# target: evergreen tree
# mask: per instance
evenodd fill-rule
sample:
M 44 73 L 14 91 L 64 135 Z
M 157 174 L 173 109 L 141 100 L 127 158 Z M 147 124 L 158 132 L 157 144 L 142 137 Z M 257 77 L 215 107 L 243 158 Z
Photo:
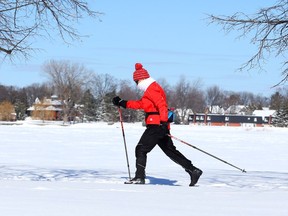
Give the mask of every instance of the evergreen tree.
M 107 93 L 103 98 L 101 102 L 101 107 L 102 111 L 101 116 L 101 120 L 105 121 L 106 122 L 114 122 L 119 121 L 119 117 L 118 108 L 113 105 L 112 102 L 113 96 L 114 98 L 116 94 L 114 90 L 113 92 Z
M 288 98 L 284 96 L 277 92 L 277 103 L 278 107 L 276 115 L 273 119 L 272 124 L 277 127 L 288 127 Z
M 27 107 L 27 103 L 25 103 L 19 100 L 16 100 L 15 104 L 14 104 L 16 115 L 17 120 L 24 120 L 26 116 L 26 112 L 28 105 Z
M 271 96 L 270 105 L 270 109 L 280 110 L 281 106 L 281 105 L 283 102 L 284 98 L 282 94 L 278 91 L 276 92 L 272 95 Z
M 273 119 L 272 124 L 277 127 L 288 127 L 288 107 L 287 103 L 285 104 L 278 110 L 277 111 L 276 115 Z
M 89 121 L 95 121 L 99 120 L 99 117 L 97 112 L 98 106 L 96 102 L 96 100 L 92 94 L 91 94 L 90 90 L 87 90 L 84 94 L 83 99 L 82 97 L 81 103 L 83 106 L 82 110 L 82 114 L 85 116 L 83 117 Z

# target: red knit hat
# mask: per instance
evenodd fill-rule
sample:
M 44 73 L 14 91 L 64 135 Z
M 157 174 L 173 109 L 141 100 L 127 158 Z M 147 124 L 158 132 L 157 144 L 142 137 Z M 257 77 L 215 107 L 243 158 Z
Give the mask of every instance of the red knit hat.
M 136 63 L 135 65 L 135 69 L 136 69 L 134 73 L 133 74 L 133 79 L 134 81 L 138 81 L 142 79 L 146 79 L 150 77 L 149 72 L 148 74 L 147 70 L 144 69 L 141 63 Z

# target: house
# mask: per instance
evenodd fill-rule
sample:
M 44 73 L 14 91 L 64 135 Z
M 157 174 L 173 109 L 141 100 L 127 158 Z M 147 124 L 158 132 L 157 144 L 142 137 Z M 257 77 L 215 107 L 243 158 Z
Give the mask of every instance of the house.
M 242 112 L 244 108 L 245 107 L 237 106 L 237 110 L 233 108 L 234 111 L 238 110 L 238 114 L 229 114 L 231 110 L 231 109 L 223 114 L 200 113 L 189 115 L 188 120 L 189 124 L 201 125 L 218 126 L 245 126 L 262 127 L 267 125 L 271 125 L 273 117 L 275 116 L 276 112 L 275 110 L 270 110 L 267 108 L 262 109 L 264 110 L 255 110 L 252 115 L 246 115 Z
M 261 116 L 247 115 L 241 115 L 223 114 L 225 115 L 219 114 L 192 114 L 194 115 L 190 115 L 188 120 L 190 125 L 191 124 L 199 125 L 218 126 L 243 126 L 262 127 L 269 122 L 264 122 Z
M 216 105 L 215 105 L 208 107 L 208 109 L 209 113 L 218 114 L 224 114 L 225 112 L 224 108 L 220 106 Z
M 276 110 L 270 110 L 269 108 L 265 107 L 264 106 L 262 110 L 256 110 L 252 113 L 254 114 L 252 115 L 261 116 L 264 122 L 268 124 L 271 124 L 272 122 L 273 116 L 274 118 L 277 112 Z
M 54 95 L 52 95 L 51 98 L 47 98 L 45 97 L 42 101 L 37 98 L 36 97 L 35 101 L 32 106 L 27 109 L 28 113 L 28 116 L 31 116 L 32 118 L 44 120 L 60 120 L 62 119 L 63 107 L 63 101 L 59 100 L 58 101 L 58 96 Z

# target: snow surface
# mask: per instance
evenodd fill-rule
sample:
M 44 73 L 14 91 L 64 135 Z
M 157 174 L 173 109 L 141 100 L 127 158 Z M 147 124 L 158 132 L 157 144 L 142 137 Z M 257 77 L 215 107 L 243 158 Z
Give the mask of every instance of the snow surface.
M 42 126 L 25 123 L 21 125 L 0 125 L 0 215 L 7 216 L 119 216 L 135 215 L 140 216 L 148 215 L 183 216 L 199 215 L 204 216 L 230 215 L 237 216 L 243 215 L 280 216 L 288 216 L 287 202 L 288 198 L 288 145 L 287 138 L 288 130 L 280 128 L 211 127 L 205 126 L 183 126 L 173 125 L 171 133 L 175 136 L 228 162 L 248 172 L 244 173 L 230 166 L 177 141 L 174 141 L 176 147 L 198 167 L 204 171 L 196 187 L 188 187 L 189 181 L 189 176 L 182 168 L 173 162 L 163 154 L 158 146 L 148 155 L 147 174 L 147 185 L 126 185 L 122 183 L 128 178 L 128 171 L 120 123 L 110 125 L 106 123 L 78 124 L 68 126 L 50 125 Z M 140 123 L 130 124 L 124 123 L 131 175 L 134 176 L 134 149 L 137 142 L 145 128 Z

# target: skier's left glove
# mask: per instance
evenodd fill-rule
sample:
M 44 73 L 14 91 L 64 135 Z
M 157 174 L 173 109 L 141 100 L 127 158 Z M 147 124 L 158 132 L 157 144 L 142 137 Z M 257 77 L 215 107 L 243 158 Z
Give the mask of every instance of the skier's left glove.
M 117 96 L 113 98 L 112 101 L 112 102 L 114 105 L 119 107 L 120 106 L 124 108 L 126 108 L 127 102 L 127 101 L 122 99 L 118 96 Z

